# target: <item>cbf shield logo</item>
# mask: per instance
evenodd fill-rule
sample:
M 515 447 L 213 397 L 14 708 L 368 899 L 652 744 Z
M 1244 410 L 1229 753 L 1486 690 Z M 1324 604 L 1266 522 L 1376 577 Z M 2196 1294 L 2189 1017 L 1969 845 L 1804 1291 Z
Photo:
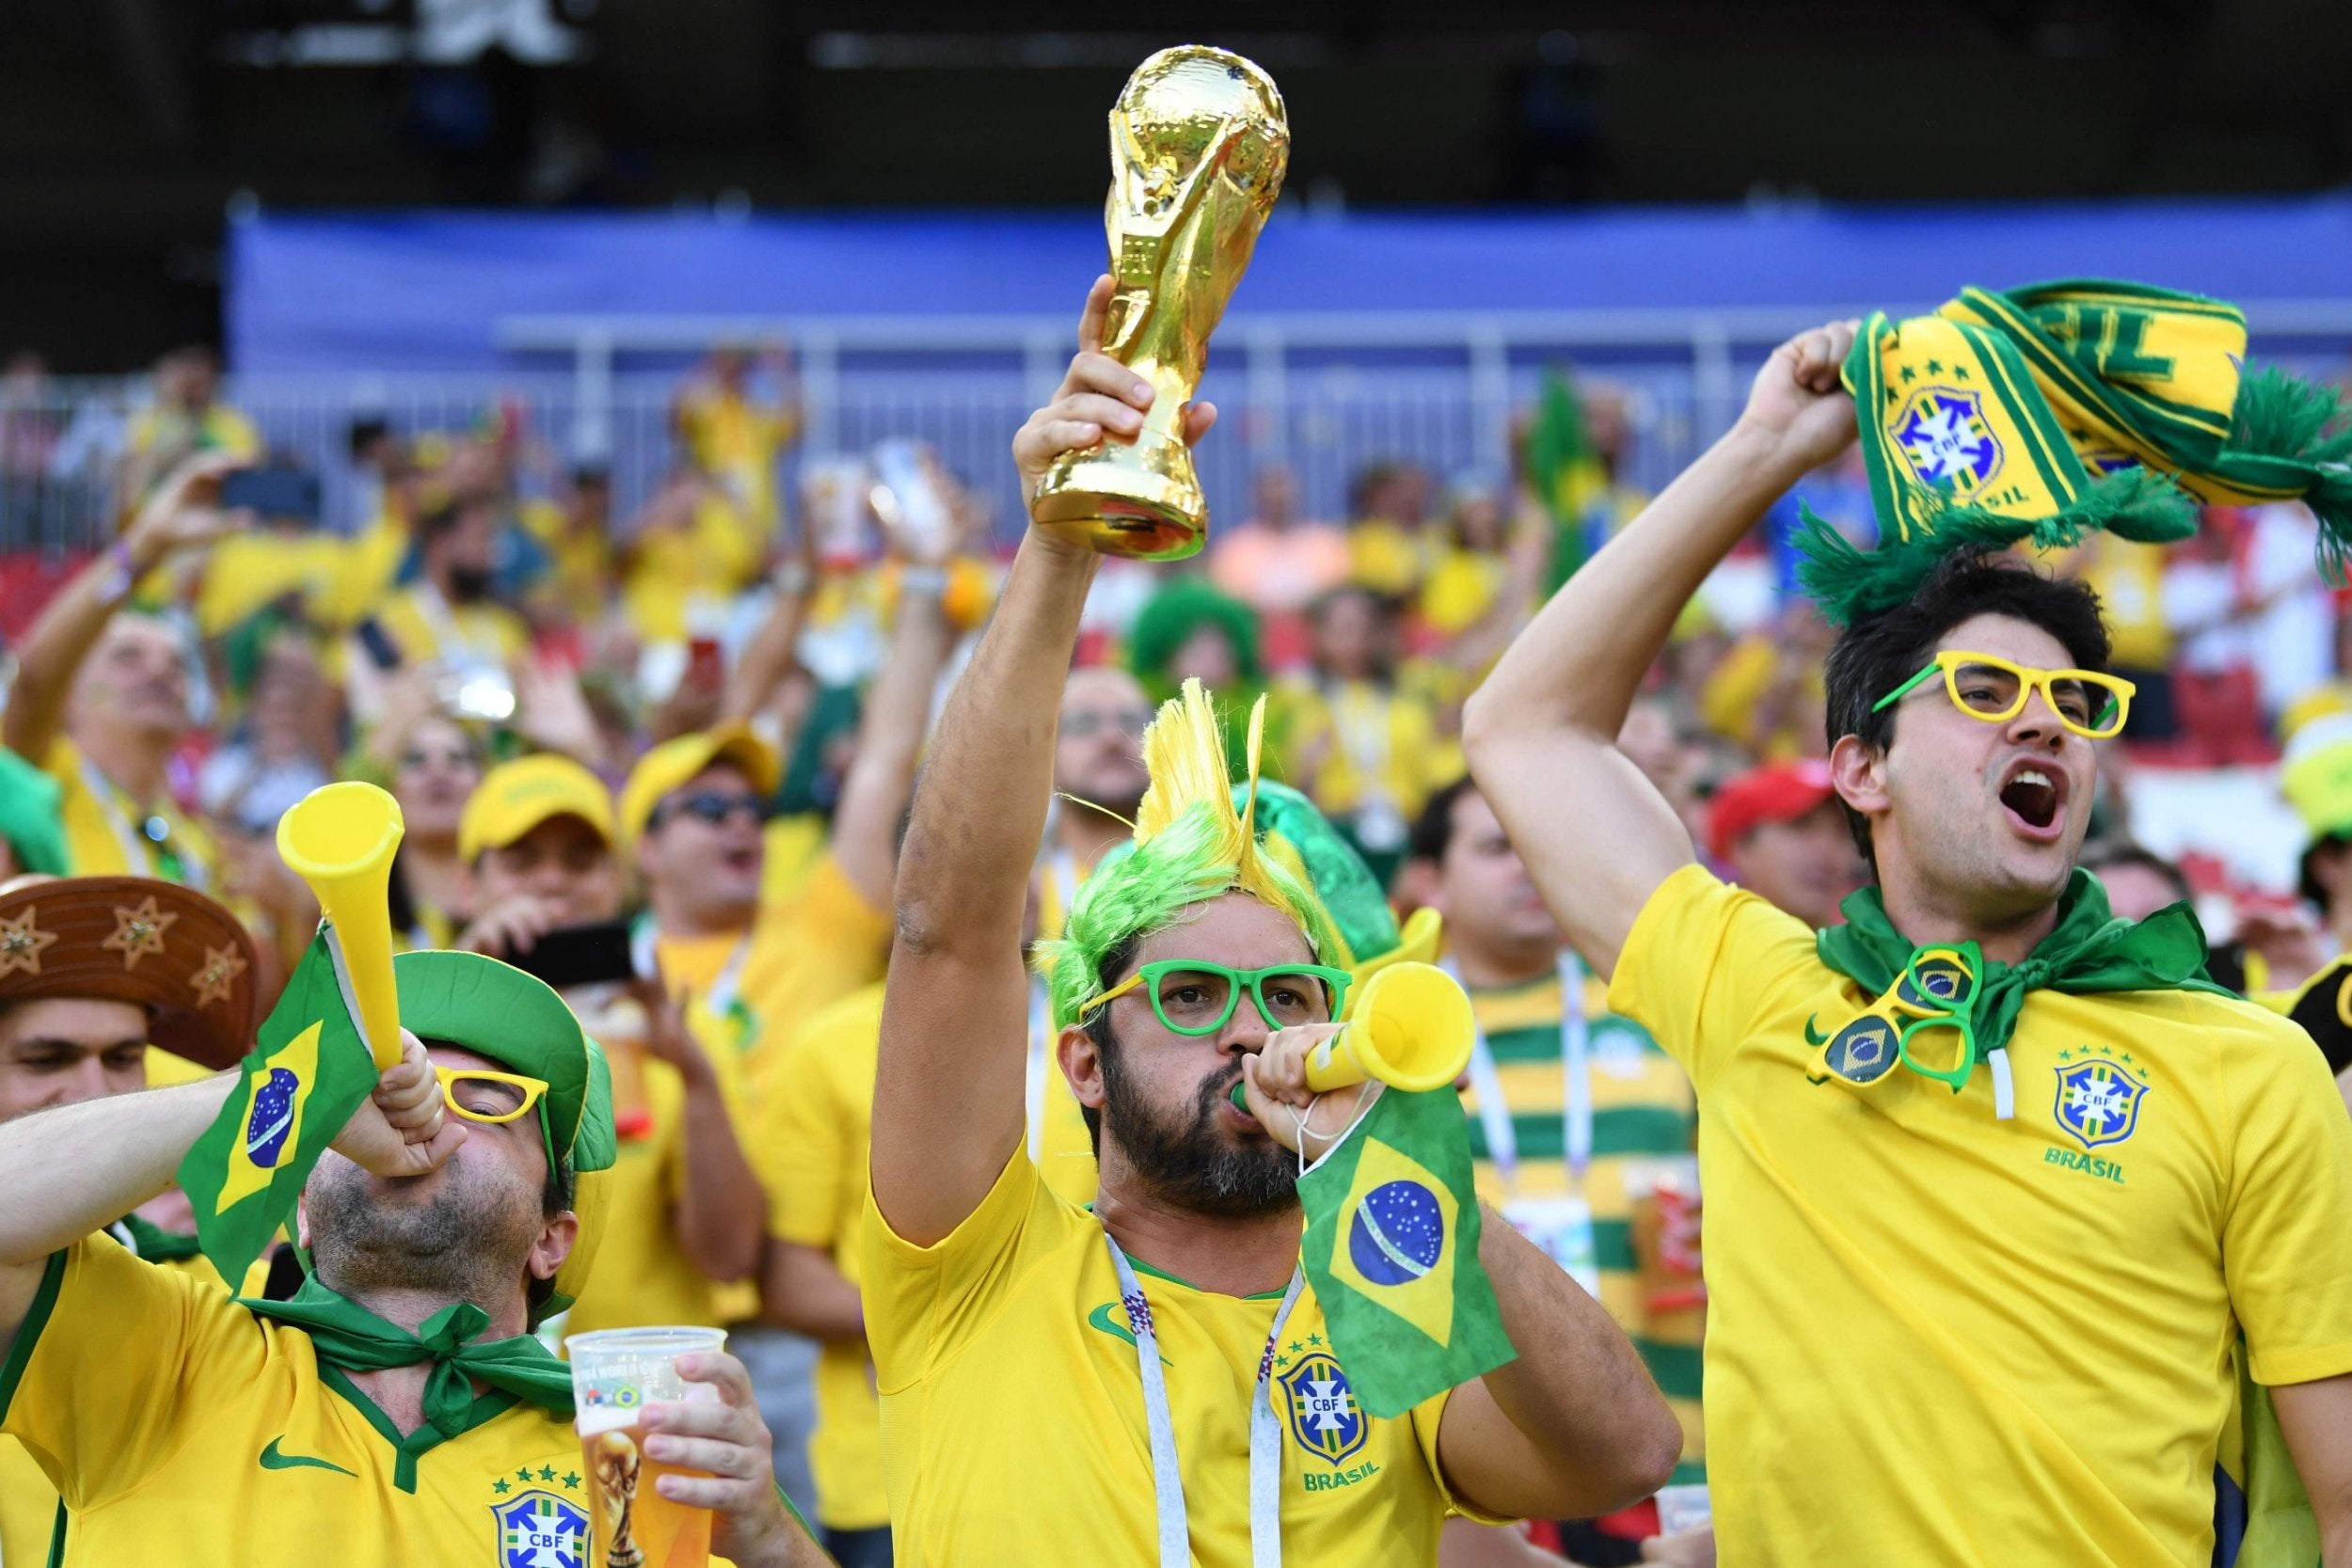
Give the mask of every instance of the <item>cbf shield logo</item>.
M 1948 495 L 1968 496 L 1987 485 L 2002 467 L 2002 450 L 1984 419 L 1979 394 L 1945 387 L 1931 387 L 1915 393 L 1892 427 L 1895 442 L 1920 483 Z
M 1292 1433 L 1303 1449 L 1337 1467 L 1364 1446 L 1369 1434 L 1369 1424 L 1335 1358 L 1325 1352 L 1310 1354 L 1276 1381 L 1285 1396 Z
M 2055 1115 L 2058 1124 L 2087 1149 L 2125 1140 L 2136 1131 L 2137 1110 L 2148 1086 L 2117 1064 L 2103 1058 L 2092 1058 L 2069 1066 L 2058 1066 Z
M 498 1568 L 586 1568 L 589 1558 L 589 1523 L 580 1505 L 535 1488 L 492 1508 L 498 1528 Z

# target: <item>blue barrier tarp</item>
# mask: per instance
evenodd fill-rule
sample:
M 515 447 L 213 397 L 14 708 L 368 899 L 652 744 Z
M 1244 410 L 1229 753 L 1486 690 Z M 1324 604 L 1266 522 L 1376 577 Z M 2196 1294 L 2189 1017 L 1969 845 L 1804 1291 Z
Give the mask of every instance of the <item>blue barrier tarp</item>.
M 1286 214 L 1267 228 L 1233 312 L 1899 305 L 1940 300 L 1966 282 L 2000 286 L 2064 276 L 2118 276 L 2237 299 L 2314 299 L 2344 295 L 2352 254 L 2352 194 L 2300 198 L 1986 206 L 1833 208 L 1778 215 L 1734 209 L 1607 210 L 1572 214 Z M 262 215 L 231 226 L 226 314 L 229 355 L 237 371 L 480 371 L 516 364 L 493 341 L 500 319 L 532 313 L 724 315 L 1069 313 L 1104 256 L 1098 214 L 775 214 L 733 220 L 680 215 L 423 214 Z

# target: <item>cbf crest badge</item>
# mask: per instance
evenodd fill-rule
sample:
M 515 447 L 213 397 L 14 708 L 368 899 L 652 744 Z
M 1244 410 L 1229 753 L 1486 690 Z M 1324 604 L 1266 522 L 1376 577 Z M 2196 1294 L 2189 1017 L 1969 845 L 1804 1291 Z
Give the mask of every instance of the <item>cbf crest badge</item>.
M 2096 1056 L 2056 1068 L 2058 1084 L 2055 1117 L 2060 1127 L 2089 1149 L 2128 1139 L 2136 1130 L 2137 1112 L 2149 1086 L 2114 1061 Z
M 589 1520 L 580 1505 L 546 1491 L 533 1489 L 493 1506 L 497 1528 L 499 1568 L 587 1568 L 590 1552 Z
M 2003 451 L 1984 417 L 1979 393 L 1936 385 L 1915 392 L 1892 427 L 1894 441 L 1920 483 L 1950 496 L 1964 497 L 1982 489 L 2001 470 Z
M 1369 1436 L 1369 1423 L 1335 1357 L 1323 1351 L 1306 1354 L 1295 1366 L 1276 1380 L 1284 1395 L 1292 1433 L 1305 1451 L 1337 1467 L 1364 1446 Z

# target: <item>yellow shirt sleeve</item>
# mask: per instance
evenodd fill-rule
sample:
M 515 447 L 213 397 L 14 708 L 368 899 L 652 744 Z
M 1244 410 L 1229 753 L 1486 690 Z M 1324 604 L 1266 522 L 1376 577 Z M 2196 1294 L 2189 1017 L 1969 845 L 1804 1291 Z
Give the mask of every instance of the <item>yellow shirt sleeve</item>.
M 232 1389 L 261 1375 L 266 1359 L 265 1342 L 249 1314 L 220 1291 L 181 1271 L 159 1268 L 137 1259 L 110 1237 L 97 1233 L 54 1255 L 0 1370 L 0 1431 L 21 1440 L 71 1508 L 86 1510 L 134 1488 L 198 1428 Z
M 1812 930 L 1761 898 L 1722 881 L 1696 863 L 1680 868 L 1659 885 L 1637 918 L 1618 959 L 1608 996 L 1609 1010 L 1641 1023 L 1703 1090 L 1745 1033 L 1748 1022 L 1784 988 L 1818 986 L 1822 973 Z
M 981 1202 L 949 1235 L 930 1246 L 918 1246 L 895 1234 L 868 1192 L 865 1210 L 862 1287 L 879 1392 L 891 1395 L 922 1380 L 935 1364 L 949 1360 L 1022 1274 L 1026 1260 L 1049 1253 L 1081 1215 L 1046 1190 L 1024 1147 L 1016 1145 L 1003 1171 Z
M 2229 1134 L 2221 1257 L 2232 1307 L 2248 1338 L 2253 1380 L 2265 1386 L 2306 1382 L 2352 1371 L 2352 1234 L 2344 1222 L 2352 1212 L 2352 1124 L 2321 1053 L 2299 1029 L 2288 1024 L 2261 1031 L 2275 1050 L 2224 1050 L 2220 1081 Z

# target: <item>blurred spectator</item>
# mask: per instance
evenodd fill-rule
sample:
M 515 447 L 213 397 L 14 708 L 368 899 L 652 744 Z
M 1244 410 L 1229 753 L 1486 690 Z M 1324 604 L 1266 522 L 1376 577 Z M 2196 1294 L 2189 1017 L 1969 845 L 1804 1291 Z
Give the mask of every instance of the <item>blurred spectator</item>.
M 250 836 L 272 832 L 281 814 L 315 788 L 336 779 L 336 696 L 320 670 L 311 641 L 299 635 L 282 633 L 272 638 L 263 650 L 245 716 L 232 738 L 208 757 L 199 776 L 199 799 L 209 815 Z
M 2100 594 L 2102 612 L 2110 632 L 2113 654 L 2109 669 L 2137 686 L 2127 722 L 2127 736 L 2136 743 L 2170 741 L 2177 733 L 2170 672 L 2175 639 L 2165 610 L 2165 546 L 2132 542 L 2103 531 L 2093 531 L 2060 564 L 2060 570 L 2082 578 Z
M 125 515 L 166 475 L 189 456 L 217 452 L 239 459 L 258 456 L 262 444 L 257 431 L 242 412 L 217 400 L 220 365 L 215 351 L 199 343 L 174 350 L 157 361 L 153 373 L 153 403 L 132 418 L 126 436 L 118 502 Z
M 1431 494 L 1427 473 L 1411 464 L 1383 461 L 1368 465 L 1356 478 L 1349 495 L 1350 580 L 1381 594 L 1405 597 L 1417 590 L 1429 567 L 1429 546 L 1422 530 Z
M 1295 472 L 1285 465 L 1270 465 L 1258 470 L 1253 483 L 1254 513 L 1248 521 L 1217 533 L 1209 552 L 1209 577 L 1218 589 L 1265 616 L 1295 615 L 1347 578 L 1349 562 L 1347 536 L 1338 528 L 1298 517 L 1298 483 Z
M 1427 696 L 1401 688 L 1397 678 L 1402 616 L 1394 601 L 1359 586 L 1327 594 L 1312 616 L 1313 656 L 1311 675 L 1285 684 L 1279 697 L 1288 719 L 1285 739 L 1296 781 L 1358 848 L 1384 881 L 1394 870 L 1405 851 L 1409 825 L 1439 784 L 1462 772 L 1458 748 L 1440 739 L 1434 705 Z
M 1493 477 L 1474 473 L 1456 477 L 1441 499 L 1442 529 L 1416 605 L 1420 621 L 1436 634 L 1451 638 L 1464 633 L 1488 614 L 1503 593 L 1510 567 L 1506 557 L 1507 521 Z
M 723 621 L 723 600 L 752 580 L 761 561 L 763 544 L 755 539 L 731 494 L 699 469 L 680 468 L 652 496 L 629 531 L 621 561 L 622 599 L 635 634 L 646 644 L 684 642 L 690 635 L 714 633 Z
M 782 520 L 776 469 L 782 451 L 798 437 L 801 420 L 797 382 L 788 347 L 779 342 L 767 345 L 761 357 L 777 388 L 773 403 L 756 402 L 750 388 L 752 354 L 742 345 L 724 345 L 711 351 L 699 373 L 680 392 L 675 410 L 675 428 L 694 465 L 730 499 L 761 542 L 771 536 Z
M 177 557 L 199 555 L 241 520 L 212 504 L 231 460 L 219 456 L 185 463 L 147 500 L 122 537 L 57 592 L 24 640 L 0 729 L 0 741 L 47 772 L 61 789 L 59 810 L 74 875 L 125 874 L 160 877 L 203 889 L 215 883 L 220 865 L 212 838 L 178 807 L 169 789 L 168 761 L 190 728 L 191 654 L 174 624 L 124 607 L 137 579 Z
M 1698 698 L 1698 712 L 1708 729 L 1754 755 L 1772 758 L 1823 755 L 1827 748 L 1821 667 L 1834 631 L 1808 600 L 1799 599 L 1787 604 L 1772 623 L 1739 639 L 1706 680 Z
M 2098 876 L 2106 891 L 2111 911 L 2120 918 L 2137 922 L 2175 903 L 2193 903 L 2195 894 L 2185 875 L 2174 864 L 2142 847 L 2124 839 L 2087 843 L 2077 864 Z
M 498 678 L 528 644 L 528 631 L 519 614 L 494 597 L 498 533 L 503 517 L 500 502 L 485 494 L 469 494 L 448 499 L 420 518 L 416 530 L 419 568 L 417 580 L 384 603 L 378 618 L 407 665 L 431 665 L 468 677 L 494 673 Z M 484 712 L 475 716 L 503 721 L 506 712 Z
M 426 678 L 411 671 L 393 683 L 383 718 L 371 732 L 352 771 L 386 784 L 401 807 L 405 828 L 393 865 L 390 893 L 395 929 L 412 948 L 448 947 L 471 916 L 475 898 L 458 848 L 462 815 L 485 770 L 483 748 L 471 731 L 437 708 Z
M 1839 903 L 1863 883 L 1864 869 L 1825 762 L 1810 758 L 1762 765 L 1727 781 L 1715 792 L 1709 804 L 1709 849 L 1733 881 L 1817 929 L 1840 921 Z
M 561 505 L 543 501 L 522 507 L 518 519 L 546 556 L 546 570 L 530 594 L 528 605 L 535 623 L 549 626 L 592 626 L 604 616 L 612 593 L 615 553 L 612 539 L 611 476 L 602 464 L 583 463 L 574 467 Z
M 1127 663 L 1154 705 L 1175 698 L 1184 679 L 1196 678 L 1219 694 L 1229 756 L 1246 753 L 1246 721 L 1256 697 L 1267 689 L 1260 656 L 1259 623 L 1248 607 L 1198 578 L 1170 580 L 1143 605 L 1133 626 L 1127 646 Z M 1294 783 L 1306 777 L 1295 757 L 1288 752 L 1289 714 L 1269 707 L 1266 739 L 1268 754 L 1284 758 Z
M 2207 507 L 2199 534 L 2179 546 L 2164 578 L 2164 612 L 2179 649 L 2172 680 L 2180 727 L 2179 760 L 2194 766 L 2260 764 L 2273 755 L 2265 715 L 2276 715 L 2328 677 L 2333 653 L 2332 613 L 2312 557 L 2316 526 L 2298 503 L 2250 509 Z

